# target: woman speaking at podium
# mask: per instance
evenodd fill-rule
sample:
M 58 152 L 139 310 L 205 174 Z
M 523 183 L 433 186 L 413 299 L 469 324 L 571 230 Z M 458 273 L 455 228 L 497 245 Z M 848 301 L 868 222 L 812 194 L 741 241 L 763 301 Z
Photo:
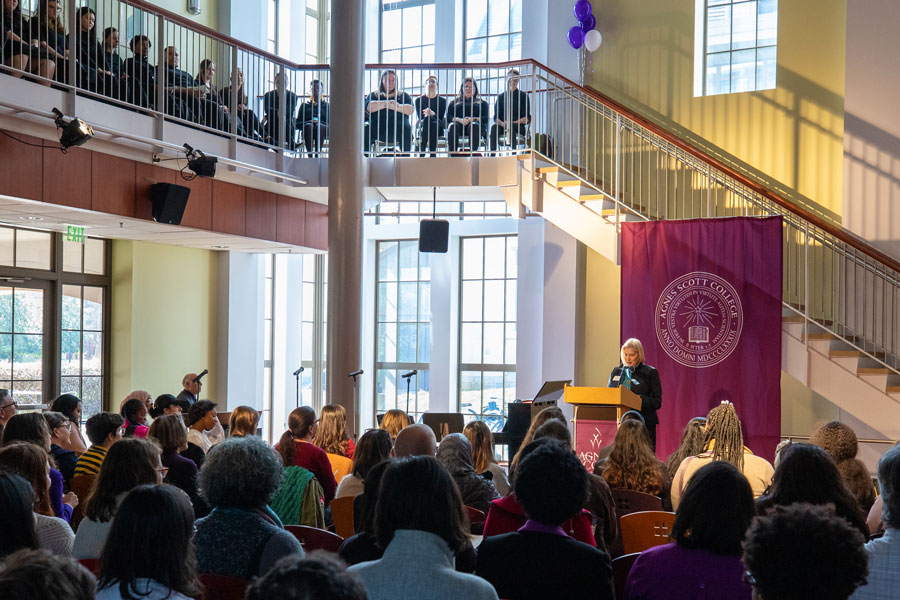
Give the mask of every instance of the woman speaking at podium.
M 650 436 L 651 446 L 655 452 L 656 446 L 656 427 L 659 421 L 656 412 L 661 407 L 662 393 L 660 378 L 657 370 L 653 367 L 644 363 L 644 351 L 640 340 L 631 337 L 622 345 L 620 353 L 621 359 L 621 364 L 613 369 L 609 379 L 607 387 L 624 387 L 640 397 L 642 401 L 640 409 Z

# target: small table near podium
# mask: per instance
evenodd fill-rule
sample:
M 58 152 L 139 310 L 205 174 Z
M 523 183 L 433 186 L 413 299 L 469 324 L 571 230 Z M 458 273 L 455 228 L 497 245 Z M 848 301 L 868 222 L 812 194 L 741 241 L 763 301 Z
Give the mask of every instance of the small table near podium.
M 615 388 L 601 387 L 583 387 L 566 385 L 564 391 L 564 401 L 574 406 L 574 444 L 576 453 L 588 471 L 593 473 L 593 467 L 600 449 L 612 443 L 622 415 L 629 410 L 640 410 L 642 401 L 640 397 L 629 390 L 622 387 Z

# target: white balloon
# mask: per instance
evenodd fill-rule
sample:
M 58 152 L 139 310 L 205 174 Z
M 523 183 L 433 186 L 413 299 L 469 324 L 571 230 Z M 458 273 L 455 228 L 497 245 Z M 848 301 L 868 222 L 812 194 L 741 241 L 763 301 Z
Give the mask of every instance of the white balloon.
M 593 52 L 597 50 L 600 46 L 602 42 L 602 37 L 599 31 L 593 29 L 586 33 L 584 40 L 584 46 L 589 52 Z

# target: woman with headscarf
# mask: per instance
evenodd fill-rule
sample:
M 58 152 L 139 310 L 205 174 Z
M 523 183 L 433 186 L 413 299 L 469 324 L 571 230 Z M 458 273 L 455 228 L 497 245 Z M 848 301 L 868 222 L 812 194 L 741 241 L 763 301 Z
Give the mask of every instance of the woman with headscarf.
M 456 483 L 462 497 L 464 505 L 472 507 L 487 513 L 493 500 L 501 497 L 493 483 L 475 472 L 472 455 L 472 446 L 463 434 L 455 433 L 442 438 L 436 456 L 441 464 L 451 475 Z

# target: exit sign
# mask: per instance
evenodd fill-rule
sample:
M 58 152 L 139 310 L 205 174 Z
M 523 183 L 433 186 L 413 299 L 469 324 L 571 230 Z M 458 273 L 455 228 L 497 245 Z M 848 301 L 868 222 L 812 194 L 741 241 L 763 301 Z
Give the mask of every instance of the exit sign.
M 82 226 L 68 225 L 66 235 L 66 241 L 74 242 L 83 244 L 85 241 L 85 234 L 84 236 L 85 227 Z

